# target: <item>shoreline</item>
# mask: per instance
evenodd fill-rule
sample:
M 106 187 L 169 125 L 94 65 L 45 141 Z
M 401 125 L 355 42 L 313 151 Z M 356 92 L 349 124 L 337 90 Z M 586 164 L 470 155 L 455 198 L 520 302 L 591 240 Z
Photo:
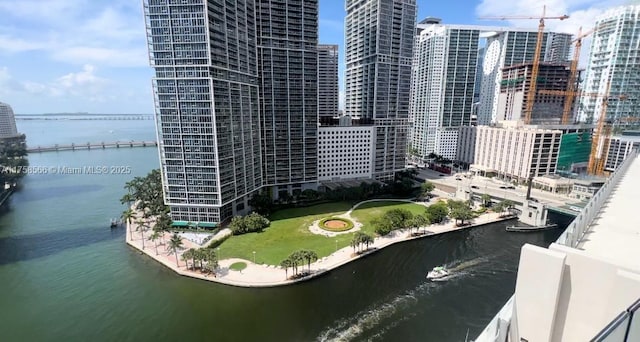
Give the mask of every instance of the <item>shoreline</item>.
M 474 219 L 474 223 L 460 227 L 456 227 L 454 222 L 450 221 L 444 224 L 437 224 L 420 228 L 428 233 L 415 236 L 409 236 L 409 229 L 396 230 L 384 237 L 376 237 L 374 242 L 369 249 L 356 256 L 352 256 L 352 247 L 347 246 L 311 264 L 311 274 L 294 280 L 284 279 L 285 271 L 278 266 L 259 264 L 255 264 L 248 260 L 237 258 L 229 258 L 219 260 L 220 267 L 216 277 L 196 271 L 188 270 L 180 256 L 179 252 L 177 266 L 174 254 L 169 255 L 166 249 L 166 245 L 158 245 L 158 255 L 156 255 L 156 248 L 152 242 L 146 240 L 150 232 L 146 232 L 147 236 L 141 237 L 141 232 L 131 231 L 134 225 L 127 223 L 125 235 L 126 243 L 133 248 L 169 268 L 179 275 L 226 285 L 248 288 L 266 288 L 289 285 L 312 280 L 344 265 L 361 259 L 394 244 L 459 231 L 480 227 L 494 223 L 517 219 L 517 217 L 500 217 L 500 213 L 485 213 Z M 236 262 L 243 262 L 248 266 L 242 271 L 229 270 L 229 266 Z M 203 247 L 183 238 L 183 251 L 193 248 L 201 248 Z M 164 241 L 171 237 L 171 233 L 164 233 Z M 145 249 L 142 248 L 142 238 L 145 238 Z M 306 270 L 306 265 L 300 265 L 301 270 Z

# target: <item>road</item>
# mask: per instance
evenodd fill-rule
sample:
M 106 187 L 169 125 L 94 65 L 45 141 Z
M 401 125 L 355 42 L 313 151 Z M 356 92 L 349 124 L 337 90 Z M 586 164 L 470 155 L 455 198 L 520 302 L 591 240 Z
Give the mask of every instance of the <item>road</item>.
M 513 185 L 499 180 L 478 176 L 469 176 L 469 178 L 465 178 L 462 173 L 455 175 L 447 175 L 431 170 L 418 170 L 418 177 L 424 179 L 428 180 L 435 184 L 442 185 L 451 189 L 457 189 L 461 187 L 467 191 L 479 194 L 488 194 L 497 198 L 506 198 L 515 202 L 522 202 L 526 195 L 527 187 L 519 185 L 514 189 L 501 189 L 500 186 Z M 579 202 L 567 196 L 559 194 L 554 194 L 532 188 L 531 197 L 536 199 L 542 203 L 546 203 L 553 206 L 559 206 Z

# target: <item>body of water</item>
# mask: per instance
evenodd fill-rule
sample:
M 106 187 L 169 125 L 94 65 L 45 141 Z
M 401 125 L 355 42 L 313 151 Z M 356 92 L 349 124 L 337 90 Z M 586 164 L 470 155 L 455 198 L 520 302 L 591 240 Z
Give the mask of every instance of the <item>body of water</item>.
M 22 189 L 11 197 L 9 210 L 0 217 L 0 334 L 2 341 L 395 341 L 463 341 L 468 329 L 470 337 L 475 337 L 513 293 L 520 248 L 525 242 L 546 246 L 558 237 L 560 230 L 526 234 L 506 233 L 504 223 L 394 245 L 360 261 L 346 265 L 315 280 L 294 286 L 266 289 L 235 288 L 179 276 L 124 244 L 124 229 L 109 230 L 109 221 L 124 209 L 119 202 L 125 181 L 158 167 L 158 154 L 154 148 L 134 148 L 30 154 L 30 165 L 79 167 L 90 165 L 131 166 L 132 174 L 82 175 L 38 174 L 25 177 Z M 29 143 L 48 144 L 103 140 L 118 131 L 118 140 L 148 140 L 155 136 L 152 121 L 107 121 L 47 122 L 44 127 L 38 121 L 18 121 L 19 130 L 27 134 Z M 456 270 L 449 281 L 431 282 L 424 277 L 432 267 L 445 264 Z

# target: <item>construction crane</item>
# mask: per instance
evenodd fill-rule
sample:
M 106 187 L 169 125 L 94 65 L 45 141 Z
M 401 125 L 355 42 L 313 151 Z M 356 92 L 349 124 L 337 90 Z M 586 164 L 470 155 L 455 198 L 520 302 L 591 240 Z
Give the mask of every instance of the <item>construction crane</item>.
M 577 82 L 577 68 L 580 56 L 580 53 L 582 45 L 582 39 L 595 32 L 597 28 L 592 29 L 582 34 L 582 27 L 580 27 L 577 37 L 571 42 L 575 42 L 575 46 L 574 57 L 571 62 L 570 69 L 570 73 L 565 101 L 562 118 L 562 124 L 570 124 L 572 120 L 572 105 L 576 95 L 575 90 Z
M 596 127 L 593 134 L 591 151 L 587 171 L 589 174 L 599 176 L 603 175 L 606 158 L 606 153 L 605 149 L 608 145 L 607 142 L 610 138 L 611 132 L 611 126 L 606 119 L 607 110 L 610 99 L 615 98 L 620 100 L 624 100 L 628 97 L 625 95 L 619 95 L 615 97 L 609 96 L 610 90 L 610 79 L 606 86 L 606 90 L 604 95 L 598 95 L 598 97 L 603 97 L 602 106 Z
M 582 39 L 595 32 L 597 28 L 592 29 L 582 34 L 582 28 L 580 27 L 578 35 L 571 43 L 575 42 L 575 47 L 574 56 L 570 66 L 570 73 L 566 91 L 546 90 L 540 90 L 539 93 L 542 94 L 558 95 L 565 96 L 565 100 L 562 117 L 562 124 L 572 124 L 572 105 L 576 97 L 580 97 L 582 93 L 580 89 L 576 91 L 577 77 L 577 71 L 582 43 Z M 595 96 L 592 94 L 587 94 L 584 96 Z
M 625 100 L 628 96 L 623 94 L 615 96 L 610 96 L 610 82 L 609 80 L 604 94 L 600 93 L 596 93 L 577 91 L 571 93 L 573 97 L 582 97 L 603 98 L 603 102 L 601 112 L 593 134 L 591 152 L 588 167 L 589 174 L 598 175 L 602 175 L 604 168 L 605 157 L 603 157 L 604 151 L 607 145 L 606 143 L 610 137 L 612 129 L 611 125 L 607 121 L 606 116 L 609 100 L 612 99 Z M 568 91 L 556 90 L 540 90 L 539 93 L 544 94 L 565 96 L 568 95 Z M 623 121 L 635 121 L 635 118 L 624 118 Z
M 530 124 L 531 120 L 537 87 L 537 82 L 540 60 L 540 56 L 542 49 L 542 43 L 544 35 L 545 19 L 554 20 L 565 20 L 569 18 L 569 15 L 555 16 L 546 16 L 546 6 L 543 6 L 543 11 L 541 16 L 508 16 L 486 17 L 482 17 L 479 19 L 490 20 L 509 20 L 532 19 L 538 19 L 539 23 L 536 47 L 535 49 L 534 60 L 532 66 L 531 77 L 525 110 L 525 124 Z

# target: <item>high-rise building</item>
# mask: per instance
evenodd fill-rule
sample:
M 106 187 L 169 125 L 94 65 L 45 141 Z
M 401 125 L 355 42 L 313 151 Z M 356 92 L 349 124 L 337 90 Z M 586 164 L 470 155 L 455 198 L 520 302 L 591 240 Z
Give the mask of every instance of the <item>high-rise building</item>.
M 404 169 L 407 143 L 412 60 L 416 13 L 416 0 L 346 0 L 346 87 L 345 114 L 354 118 L 359 124 L 375 125 L 375 153 L 373 169 L 373 176 L 377 179 L 390 179 L 398 171 Z
M 538 31 L 509 29 L 504 31 L 487 32 L 482 35 L 487 38 L 485 54 L 483 60 L 483 77 L 480 92 L 480 102 L 478 110 L 478 125 L 488 125 L 499 120 L 497 116 L 498 108 L 498 98 L 501 86 L 503 68 L 534 61 Z M 546 32 L 543 37 L 543 42 L 541 52 L 542 62 L 562 63 L 567 62 L 571 48 L 571 35 L 562 33 Z
M 256 0 L 256 7 L 258 47 L 258 66 L 260 81 L 260 101 L 262 121 L 263 155 L 263 178 L 265 186 L 276 186 L 275 196 L 283 192 L 297 192 L 316 185 L 318 177 L 317 166 L 318 91 L 318 0 Z
M 606 120 L 614 121 L 618 125 L 631 124 L 631 121 L 621 120 L 623 119 L 640 117 L 640 5 L 612 8 L 596 19 L 595 27 L 599 29 L 594 32 L 584 84 L 584 91 L 590 93 L 597 93 L 605 95 L 607 84 L 610 80 L 610 92 L 611 98 L 608 103 Z M 605 97 L 591 97 L 583 96 L 581 100 L 581 105 L 579 111 L 579 120 L 589 122 L 596 122 L 600 115 Z M 626 99 L 620 100 L 616 99 L 618 95 L 625 95 Z
M 471 26 L 443 25 L 429 18 L 418 25 L 418 34 L 414 51 L 410 114 L 412 125 L 410 144 L 414 154 L 424 158 L 432 152 L 450 159 L 456 159 L 458 130 L 459 126 L 470 126 L 473 108 L 476 79 L 476 70 L 478 63 L 478 51 L 480 28 Z M 421 24 L 426 22 L 436 22 L 433 24 Z
M 530 124 L 560 124 L 562 117 L 566 96 L 546 93 L 543 91 L 566 91 L 570 75 L 569 64 L 547 63 L 540 63 L 538 72 L 536 94 L 530 120 Z M 504 67 L 502 71 L 502 78 L 500 82 L 500 92 L 497 98 L 497 104 L 496 120 L 525 120 L 527 97 L 531 95 L 530 88 L 533 62 L 520 64 Z
M 338 117 L 339 97 L 338 70 L 339 55 L 338 54 L 338 45 L 320 44 L 318 48 L 318 114 L 320 122 L 330 121 Z
M 14 113 L 10 105 L 0 102 L 0 138 L 14 137 L 18 135 Z
M 172 218 L 176 221 L 219 223 L 248 210 L 248 198 L 257 190 L 266 185 L 283 185 L 288 190 L 317 180 L 317 1 L 193 0 L 172 1 L 160 0 L 144 0 L 145 16 L 151 64 L 155 72 L 153 83 L 165 201 L 170 206 Z

